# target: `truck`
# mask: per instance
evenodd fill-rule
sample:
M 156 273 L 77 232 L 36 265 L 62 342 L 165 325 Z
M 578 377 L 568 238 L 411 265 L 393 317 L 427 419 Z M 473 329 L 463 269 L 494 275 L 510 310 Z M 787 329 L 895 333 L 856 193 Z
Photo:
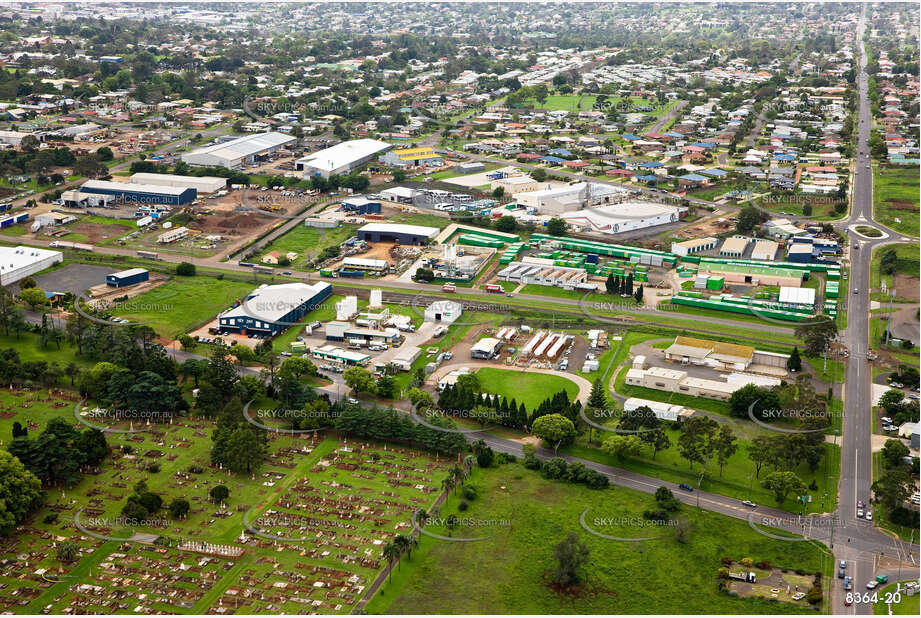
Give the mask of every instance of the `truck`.
M 80 243 L 76 243 L 69 241 L 54 241 L 49 244 L 49 247 L 56 248 L 61 248 L 92 252 L 95 249 L 92 245 Z
M 242 267 L 247 267 L 251 268 L 255 266 L 255 264 L 250 262 L 241 261 L 237 263 L 239 264 L 238 265 Z
M 485 290 L 490 293 L 502 293 L 503 289 L 501 285 L 495 284 L 488 284 L 485 286 Z
M 452 293 L 456 292 L 456 286 L 451 283 L 447 283 L 443 285 L 442 290 L 444 292 Z
M 319 272 L 320 276 L 334 278 L 335 278 L 339 275 L 336 272 L 330 269 L 321 269 Z
M 348 277 L 359 278 L 364 277 L 364 271 L 357 270 L 343 269 L 339 269 L 339 275 L 343 277 Z

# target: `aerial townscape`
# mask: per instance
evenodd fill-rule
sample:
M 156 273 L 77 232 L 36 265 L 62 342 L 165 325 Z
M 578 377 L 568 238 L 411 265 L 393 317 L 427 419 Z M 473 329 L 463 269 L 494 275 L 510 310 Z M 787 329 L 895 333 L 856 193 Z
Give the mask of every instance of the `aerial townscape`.
M 472 614 L 477 615 L 919 615 L 919 390 L 920 5 L 908 2 L 116 2 L 11 0 L 0 4 L 0 613 L 28 615 Z

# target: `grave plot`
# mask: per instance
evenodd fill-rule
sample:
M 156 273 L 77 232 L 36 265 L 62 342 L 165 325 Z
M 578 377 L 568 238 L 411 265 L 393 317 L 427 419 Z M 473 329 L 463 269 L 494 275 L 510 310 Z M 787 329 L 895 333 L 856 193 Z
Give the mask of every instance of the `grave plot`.
M 452 462 L 401 447 L 344 442 L 327 452 L 250 523 L 259 534 L 248 533 L 244 544 L 260 556 L 239 575 L 237 583 L 224 591 L 217 605 L 224 613 L 348 613 L 385 563 L 382 557 L 382 548 L 397 535 L 412 533 L 411 519 L 416 510 L 431 506 Z
M 124 543 L 105 555 L 84 581 L 75 582 L 53 603 L 52 614 L 86 614 L 91 613 L 116 614 L 187 613 L 224 577 L 234 564 L 233 560 L 210 555 L 203 555 L 172 548 L 136 543 Z
M 215 425 L 210 419 L 182 418 L 167 424 L 144 424 L 142 433 L 106 433 L 111 454 L 98 469 L 86 470 L 76 486 L 46 488 L 46 504 L 25 524 L 0 543 L 0 610 L 37 613 L 49 604 L 58 604 L 59 581 L 66 580 L 78 566 L 83 574 L 75 584 L 109 587 L 94 580 L 103 556 L 95 552 L 102 546 L 112 547 L 130 538 L 151 542 L 162 536 L 176 547 L 181 542 L 202 542 L 214 544 L 234 544 L 243 529 L 243 516 L 253 505 L 273 503 L 286 485 L 307 472 L 323 454 L 336 447 L 336 441 L 313 435 L 268 434 L 269 458 L 254 476 L 238 476 L 210 464 L 211 434 Z M 163 501 L 163 508 L 138 525 L 126 520 L 121 511 L 137 483 L 143 480 Z M 45 391 L 35 391 L 14 399 L 4 397 L 4 407 L 17 409 L 20 403 L 41 407 L 73 420 L 73 404 L 63 398 L 44 403 Z M 170 516 L 167 506 L 177 497 L 189 501 L 191 508 L 187 516 L 177 519 Z M 67 564 L 58 559 L 56 546 L 69 540 L 77 546 L 76 560 Z M 208 495 L 216 485 L 225 485 L 231 494 L 223 504 L 216 504 Z M 40 422 L 30 425 L 32 435 L 43 429 L 50 417 L 40 416 Z M 175 561 L 166 572 L 176 572 L 182 561 Z M 87 427 L 74 419 L 75 427 L 82 432 Z M 65 402 L 67 407 L 52 407 L 58 401 Z M 94 419 L 93 424 L 104 425 L 104 421 Z M 86 575 L 88 563 L 93 576 Z M 76 527 L 75 518 L 85 530 Z M 111 424 L 116 428 L 129 423 Z M 123 611 L 133 613 L 134 606 Z M 25 425 L 26 417 L 18 419 Z

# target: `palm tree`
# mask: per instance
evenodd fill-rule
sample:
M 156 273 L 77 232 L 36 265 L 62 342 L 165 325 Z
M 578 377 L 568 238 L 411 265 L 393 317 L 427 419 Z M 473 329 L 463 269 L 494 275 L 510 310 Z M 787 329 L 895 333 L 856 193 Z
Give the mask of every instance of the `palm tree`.
M 396 547 L 398 551 L 397 564 L 399 569 L 400 564 L 399 560 L 403 554 L 410 550 L 411 543 L 410 538 L 404 535 L 398 534 L 394 539 L 393 543 Z
M 415 521 L 420 528 L 425 526 L 429 517 L 429 513 L 424 509 L 420 508 L 416 510 L 412 520 Z
M 401 553 L 400 549 L 392 542 L 385 545 L 383 549 L 383 556 L 387 561 L 391 568 L 388 574 L 388 581 L 392 576 L 392 569 L 393 563 L 399 560 Z

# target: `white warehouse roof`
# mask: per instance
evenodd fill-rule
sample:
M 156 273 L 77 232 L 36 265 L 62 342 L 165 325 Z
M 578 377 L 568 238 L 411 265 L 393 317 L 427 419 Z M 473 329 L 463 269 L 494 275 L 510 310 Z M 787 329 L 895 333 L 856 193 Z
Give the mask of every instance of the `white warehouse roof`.
M 203 177 L 152 173 L 135 173 L 130 178 L 131 183 L 136 184 L 142 184 L 162 186 L 181 187 L 191 187 L 196 189 L 198 193 L 211 193 L 225 188 L 227 184 L 227 179 L 213 176 L 201 176 Z
M 295 283 L 272 285 L 258 288 L 251 293 L 242 304 L 223 313 L 218 317 L 242 317 L 246 316 L 268 321 L 278 320 L 300 305 L 311 300 L 324 290 L 330 287 L 330 283 L 320 282 L 315 284 Z
M 807 305 L 814 305 L 815 301 L 815 289 L 806 287 L 798 288 L 783 286 L 780 288 L 779 301 L 782 304 Z
M 180 196 L 191 187 L 182 187 L 147 184 L 115 182 L 100 180 L 87 180 L 81 187 L 81 191 L 89 188 L 110 191 L 120 191 Z
M 390 149 L 392 145 L 378 140 L 367 138 L 344 142 L 323 150 L 312 153 L 300 159 L 296 163 L 306 167 L 329 172 L 348 166 L 362 159 Z
M 277 132 L 266 132 L 242 137 L 226 142 L 200 148 L 181 155 L 184 161 L 187 157 L 192 159 L 200 155 L 209 155 L 231 161 L 254 155 L 295 142 L 297 138 Z

